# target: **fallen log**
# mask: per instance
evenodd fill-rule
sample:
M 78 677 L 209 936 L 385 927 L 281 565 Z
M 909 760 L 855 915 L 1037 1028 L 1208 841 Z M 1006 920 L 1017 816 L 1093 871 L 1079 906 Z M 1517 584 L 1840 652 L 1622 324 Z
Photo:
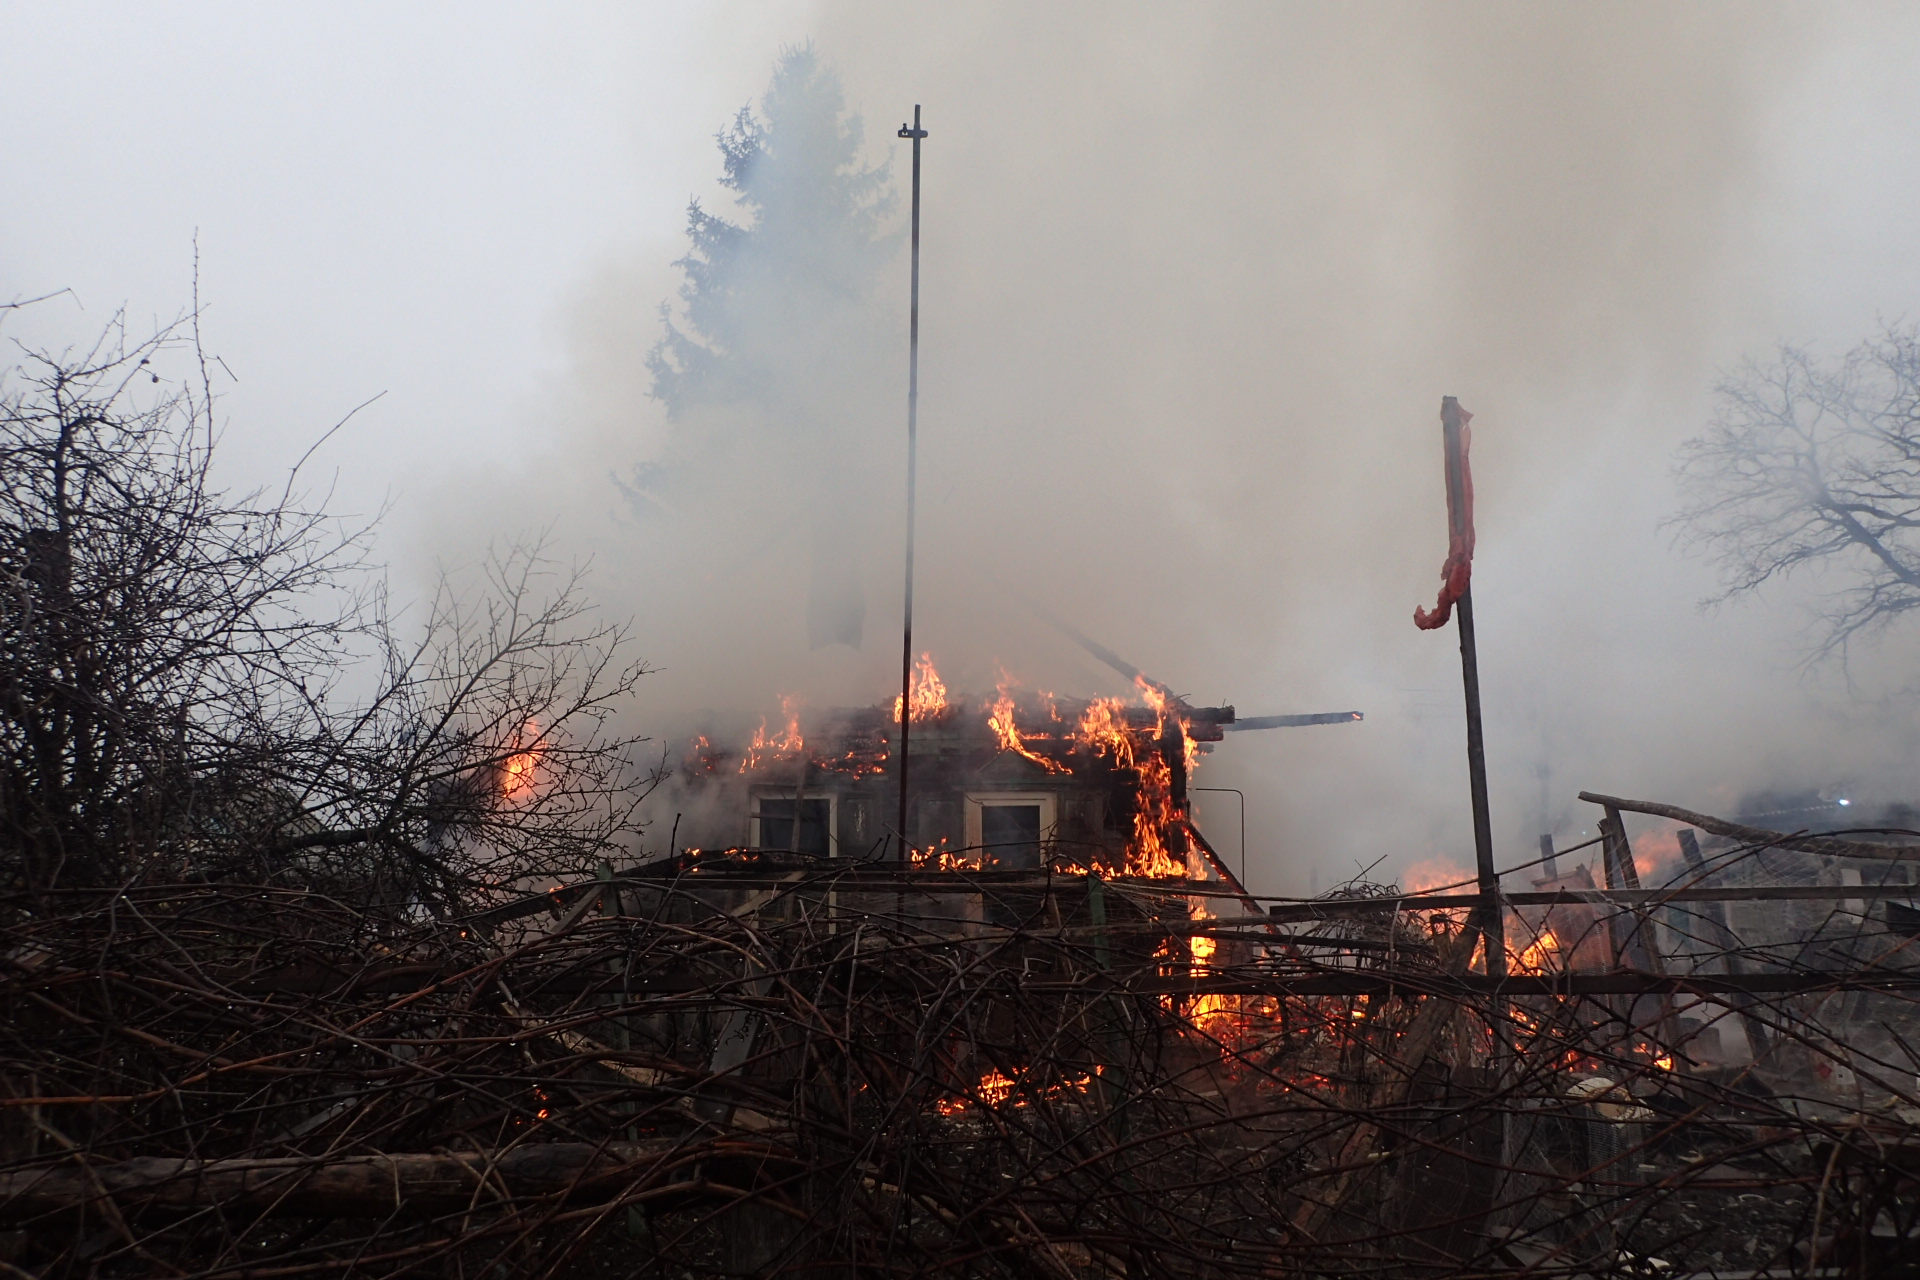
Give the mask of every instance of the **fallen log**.
M 1580 800 L 1610 808 L 1666 818 L 1748 844 L 1782 848 L 1822 855 L 1885 860 L 1920 860 L 1920 846 L 1900 846 L 1846 840 L 1835 837 L 1786 834 L 1730 822 L 1670 805 L 1612 797 L 1583 791 L 1579 795 Z
M 536 1143 L 486 1152 L 372 1154 L 359 1156 L 208 1160 L 142 1157 L 105 1165 L 72 1160 L 57 1165 L 0 1174 L 0 1221 L 16 1223 L 101 1205 L 105 1200 L 122 1213 L 149 1210 L 181 1212 L 214 1208 L 267 1216 L 360 1218 L 429 1217 L 533 1200 L 602 1201 L 674 1182 L 695 1158 L 787 1162 L 792 1157 L 764 1144 L 667 1140 L 649 1143 Z

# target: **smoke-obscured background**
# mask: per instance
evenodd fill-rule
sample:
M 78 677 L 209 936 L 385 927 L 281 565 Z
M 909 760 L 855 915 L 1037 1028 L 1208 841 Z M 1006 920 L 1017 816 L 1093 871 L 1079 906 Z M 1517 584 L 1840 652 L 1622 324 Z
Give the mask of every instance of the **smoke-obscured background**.
M 1917 16 L 1905 6 L 1524 5 L 899 6 L 799 3 L 670 7 L 6 7 L 1 300 L 75 291 L 7 319 L 9 336 L 81 339 L 124 301 L 137 323 L 188 303 L 196 228 L 208 343 L 238 380 L 223 385 L 231 482 L 270 481 L 355 404 L 386 391 L 307 463 L 349 511 L 393 503 L 382 545 L 403 598 L 502 537 L 548 529 L 556 556 L 594 559 L 596 593 L 658 667 L 633 714 L 669 743 L 698 725 L 751 723 L 793 693 L 816 705 L 882 700 L 897 680 L 905 383 L 904 146 L 892 134 L 917 101 L 926 108 L 919 636 L 954 687 L 989 690 L 1001 672 L 1064 694 L 1121 692 L 1117 678 L 1026 614 L 998 584 L 1029 593 L 1196 702 L 1232 701 L 1245 714 L 1360 708 L 1364 725 L 1229 736 L 1197 781 L 1246 789 L 1253 884 L 1274 893 L 1471 854 L 1453 634 L 1415 631 L 1445 550 L 1437 403 L 1453 393 L 1474 413 L 1479 549 L 1475 580 L 1499 857 L 1524 862 L 1541 830 L 1578 838 L 1581 787 L 1726 811 L 1766 787 L 1910 800 L 1917 790 L 1912 630 L 1807 669 L 1804 597 L 1788 591 L 1702 613 L 1713 573 L 1670 548 L 1674 446 L 1704 422 L 1721 372 L 1783 340 L 1837 353 L 1920 298 Z M 866 188 L 865 249 L 804 218 L 755 250 L 733 313 L 756 357 L 745 389 L 654 398 L 661 306 L 682 287 L 688 200 L 745 226 L 713 139 L 749 103 L 762 122 L 781 50 L 810 43 L 865 127 L 852 166 L 892 167 Z M 803 260 L 829 242 L 846 251 L 820 281 L 792 280 L 782 244 Z M 1233 798 L 1204 796 L 1201 820 L 1232 853 Z

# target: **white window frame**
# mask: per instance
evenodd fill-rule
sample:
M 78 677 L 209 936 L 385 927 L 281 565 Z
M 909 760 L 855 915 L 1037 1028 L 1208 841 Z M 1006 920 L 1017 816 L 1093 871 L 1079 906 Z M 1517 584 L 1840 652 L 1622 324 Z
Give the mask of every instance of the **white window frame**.
M 1021 806 L 1038 805 L 1040 820 L 1040 841 L 1043 859 L 1048 849 L 1056 840 L 1058 821 L 1058 796 L 1051 792 L 977 792 L 965 794 L 964 826 L 966 848 L 970 855 L 985 857 L 982 809 L 989 806 Z

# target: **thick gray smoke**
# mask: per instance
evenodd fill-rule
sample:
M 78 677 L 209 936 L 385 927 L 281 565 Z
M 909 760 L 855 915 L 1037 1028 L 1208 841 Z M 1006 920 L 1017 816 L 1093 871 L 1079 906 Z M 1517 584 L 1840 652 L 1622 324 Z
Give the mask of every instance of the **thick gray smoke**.
M 1572 840 L 1590 821 L 1573 796 L 1582 787 L 1725 810 L 1755 788 L 1841 786 L 1890 797 L 1914 793 L 1910 635 L 1859 653 L 1848 670 L 1798 668 L 1799 604 L 1790 594 L 1701 614 L 1712 579 L 1663 535 L 1674 446 L 1702 421 L 1719 371 L 1783 337 L 1839 349 L 1912 303 L 1920 259 L 1888 232 L 1905 188 L 1880 146 L 1912 15 L 1748 6 L 1288 5 L 1173 7 L 822 4 L 809 30 L 867 129 L 851 167 L 888 165 L 901 191 L 907 155 L 892 130 L 921 101 L 927 122 L 918 634 L 952 687 L 989 690 L 1001 671 L 1059 693 L 1120 692 L 1124 683 L 1023 611 L 998 584 L 1028 593 L 1197 702 L 1233 702 L 1245 714 L 1361 708 L 1364 725 L 1229 736 L 1197 781 L 1244 789 L 1255 887 L 1305 891 L 1382 859 L 1381 878 L 1436 859 L 1471 864 L 1454 633 L 1417 633 L 1411 610 L 1431 601 L 1445 547 L 1437 410 L 1444 393 L 1473 410 L 1479 507 L 1478 605 L 1499 858 L 1525 862 L 1541 830 Z M 708 722 L 750 723 L 791 693 L 818 705 L 878 702 L 897 682 L 905 390 L 903 207 L 872 206 L 878 219 L 840 311 L 803 315 L 764 277 L 751 347 L 774 374 L 729 403 L 668 415 L 645 357 L 662 334 L 653 309 L 680 281 L 663 259 L 583 282 L 570 315 L 575 363 L 550 400 L 550 463 L 497 486 L 474 480 L 435 537 L 455 548 L 512 512 L 554 521 L 560 547 L 595 554 L 608 607 L 637 615 L 640 647 L 662 667 L 640 712 L 668 738 Z M 719 156 L 684 180 L 711 214 L 751 222 L 719 188 Z M 767 120 L 773 45 L 736 89 Z M 1210 796 L 1201 817 L 1231 853 L 1233 798 Z M 864 604 L 863 625 L 822 623 L 822 591 Z M 608 475 L 650 492 L 635 516 Z

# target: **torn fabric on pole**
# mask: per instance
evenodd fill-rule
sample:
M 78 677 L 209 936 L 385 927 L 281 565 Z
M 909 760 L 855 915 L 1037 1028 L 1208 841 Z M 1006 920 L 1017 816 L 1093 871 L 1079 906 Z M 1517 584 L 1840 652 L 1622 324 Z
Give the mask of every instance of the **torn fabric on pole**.
M 1471 413 L 1450 402 L 1458 417 L 1458 429 L 1444 431 L 1445 464 L 1450 536 L 1448 555 L 1441 569 L 1442 586 L 1432 612 L 1416 606 L 1414 618 L 1417 627 L 1424 630 L 1439 629 L 1450 620 L 1454 604 L 1468 591 L 1475 541 L 1473 518 L 1473 491 L 1468 457 Z

